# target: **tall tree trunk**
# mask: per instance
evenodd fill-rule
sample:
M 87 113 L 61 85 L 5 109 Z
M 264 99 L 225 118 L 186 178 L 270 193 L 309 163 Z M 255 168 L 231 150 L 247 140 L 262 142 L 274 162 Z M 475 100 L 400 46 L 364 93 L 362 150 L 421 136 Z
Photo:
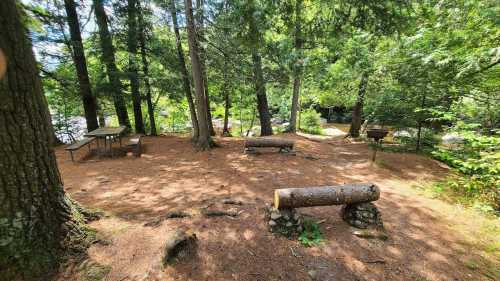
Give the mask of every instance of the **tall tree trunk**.
M 204 91 L 206 100 L 207 114 L 209 130 L 212 137 L 216 135 L 213 125 L 211 112 L 209 91 L 206 67 L 206 54 L 205 50 L 201 44 L 198 44 L 198 47 L 200 55 L 200 61 L 202 69 L 202 74 L 204 87 Z M 204 9 L 203 4 L 204 6 L 203 0 L 197 0 L 197 11 L 196 15 L 197 21 L 196 27 L 198 43 L 204 41 Z
M 83 46 L 79 21 L 74 0 L 66 0 L 64 1 L 68 24 L 70 32 L 72 52 L 72 57 L 76 70 L 79 83 L 79 88 L 80 94 L 83 104 L 86 122 L 88 132 L 98 128 L 97 113 L 97 104 L 95 96 L 92 93 L 87 67 L 86 59 Z
M 297 113 L 299 109 L 299 104 L 300 90 L 302 71 L 302 58 L 301 54 L 302 50 L 302 31 L 301 26 L 302 0 L 296 0 L 295 15 L 295 48 L 296 52 L 300 54 L 297 62 L 295 62 L 294 69 L 294 74 L 293 89 L 291 110 L 290 125 L 288 129 L 291 132 L 295 133 L 297 128 Z
M 349 131 L 349 136 L 354 137 L 359 137 L 362 120 L 363 109 L 364 103 L 364 99 L 366 92 L 368 81 L 369 76 L 367 72 L 363 72 L 359 86 L 357 100 L 353 108 L 352 115 L 351 125 Z
M 100 43 L 102 51 L 102 59 L 106 66 L 108 79 L 111 85 L 111 89 L 113 96 L 113 100 L 118 119 L 120 125 L 125 126 L 130 129 L 131 127 L 125 102 L 122 91 L 122 84 L 119 77 L 119 72 L 115 60 L 115 52 L 108 26 L 108 19 L 103 6 L 103 0 L 93 0 L 95 15 L 99 31 Z
M 207 110 L 205 98 L 201 64 L 199 57 L 198 45 L 196 36 L 196 32 L 192 8 L 192 0 L 185 0 L 185 12 L 187 21 L 188 41 L 192 67 L 192 73 L 196 97 L 196 104 L 198 116 L 199 134 L 196 144 L 197 147 L 202 150 L 209 149 L 213 144 L 209 130 L 207 116 Z
M 229 126 L 229 117 L 231 105 L 231 99 L 230 101 L 229 91 L 226 90 L 228 89 L 224 89 L 225 106 L 224 117 L 224 123 L 222 136 L 231 136 L 231 133 L 228 126 Z
M 228 124 L 229 120 L 229 113 L 231 105 L 231 102 L 228 89 L 227 90 L 228 81 L 226 69 L 227 69 L 227 62 L 228 58 L 224 55 L 224 65 L 223 78 L 222 93 L 224 97 L 225 102 L 224 121 L 223 131 L 222 135 L 225 136 L 229 136 L 232 134 L 229 130 Z
M 64 191 L 52 145 L 53 133 L 47 102 L 43 93 L 42 86 L 32 48 L 15 0 L 1 0 L 0 5 L 0 56 L 6 56 L 7 69 L 3 77 L 0 72 L 0 96 L 2 101 L 0 107 L 0 203 L 0 280 L 51 280 L 44 274 L 57 269 L 58 257 L 66 247 L 71 234 L 80 235 L 81 231 L 78 224 L 74 224 L 71 204 Z
M 259 51 L 260 40 L 262 39 L 254 18 L 255 4 L 253 0 L 249 0 L 247 4 L 249 8 L 245 16 L 249 26 L 249 39 L 252 46 L 252 55 L 254 79 L 257 98 L 257 106 L 259 113 L 259 117 L 261 128 L 261 136 L 272 135 L 271 117 L 268 106 L 265 84 L 262 67 L 262 60 Z
M 170 4 L 169 7 L 172 18 L 173 26 L 176 39 L 176 44 L 177 54 L 179 62 L 179 66 L 181 73 L 183 84 L 184 90 L 188 104 L 190 112 L 191 120 L 193 128 L 193 140 L 197 140 L 199 136 L 199 128 L 197 116 L 196 109 L 193 98 L 191 92 L 191 87 L 190 82 L 188 77 L 188 73 L 184 56 L 182 47 L 182 43 L 179 30 L 177 18 L 177 13 L 174 0 L 170 0 Z
M 424 120 L 423 116 L 420 116 L 424 113 L 420 112 L 418 117 L 417 130 L 417 135 L 416 152 L 419 152 L 421 149 L 421 138 L 422 128 Z M 425 91 L 422 96 L 420 108 L 423 109 L 425 108 L 426 100 L 426 96 Z
M 144 21 L 143 12 L 141 5 L 139 0 L 138 4 L 139 16 L 139 42 L 141 54 L 143 75 L 144 75 L 144 82 L 146 94 L 146 99 L 148 110 L 149 119 L 150 125 L 150 135 L 156 136 L 157 134 L 154 111 L 154 107 L 152 101 L 151 87 L 149 77 L 149 63 L 147 59 L 146 42 L 146 35 L 145 26 L 146 22 Z
M 137 0 L 128 0 L 127 13 L 128 11 L 128 41 L 127 43 L 129 59 L 129 66 L 128 73 L 130 81 L 131 88 L 131 92 L 133 104 L 135 127 L 136 133 L 145 134 L 145 131 L 142 113 L 141 102 L 141 97 L 139 89 L 140 85 L 138 76 L 137 55 L 138 32 L 137 25 Z
M 252 52 L 253 68 L 255 83 L 255 88 L 257 96 L 257 106 L 259 113 L 259 117 L 261 128 L 261 136 L 265 136 L 272 135 L 273 133 L 270 119 L 271 117 L 269 112 L 266 92 L 264 79 L 263 77 L 262 64 L 260 55 L 257 50 L 254 49 Z

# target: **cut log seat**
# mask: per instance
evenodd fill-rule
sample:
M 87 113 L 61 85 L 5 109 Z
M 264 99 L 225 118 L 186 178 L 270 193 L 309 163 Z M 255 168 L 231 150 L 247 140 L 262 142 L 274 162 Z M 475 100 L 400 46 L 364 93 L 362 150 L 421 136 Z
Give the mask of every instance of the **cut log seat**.
M 71 160 L 74 162 L 73 150 L 74 151 L 75 151 L 81 148 L 86 145 L 88 145 L 89 153 L 91 148 L 90 146 L 91 142 L 95 140 L 95 137 L 89 137 L 87 138 L 83 138 L 83 139 L 72 144 L 65 148 L 65 150 L 69 151 L 71 156 Z
M 340 205 L 367 202 L 378 200 L 380 196 L 380 190 L 376 185 L 363 183 L 365 184 L 347 184 L 335 186 L 329 186 L 302 188 L 288 188 L 275 190 L 274 197 L 274 207 L 278 209 L 283 209 L 305 207 L 336 205 Z
M 288 152 L 292 150 L 294 145 L 294 141 L 292 140 L 283 139 L 269 138 L 250 138 L 252 139 L 247 139 L 245 142 L 245 149 L 246 151 L 255 149 L 256 148 L 273 147 L 280 148 L 280 151 L 286 151 Z
M 128 148 L 130 148 L 134 151 L 134 155 L 137 157 L 141 155 L 142 151 L 142 139 L 143 135 L 135 135 L 131 137 L 126 144 L 127 149 Z

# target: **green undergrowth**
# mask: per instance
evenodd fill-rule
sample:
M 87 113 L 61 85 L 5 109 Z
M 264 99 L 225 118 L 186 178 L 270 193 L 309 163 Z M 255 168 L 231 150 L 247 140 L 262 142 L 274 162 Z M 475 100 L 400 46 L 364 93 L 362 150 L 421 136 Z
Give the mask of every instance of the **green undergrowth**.
M 319 224 L 315 221 L 311 219 L 305 219 L 303 223 L 303 230 L 298 239 L 301 243 L 303 245 L 306 247 L 311 247 L 316 246 L 320 244 L 324 241 L 324 239 L 319 227 Z

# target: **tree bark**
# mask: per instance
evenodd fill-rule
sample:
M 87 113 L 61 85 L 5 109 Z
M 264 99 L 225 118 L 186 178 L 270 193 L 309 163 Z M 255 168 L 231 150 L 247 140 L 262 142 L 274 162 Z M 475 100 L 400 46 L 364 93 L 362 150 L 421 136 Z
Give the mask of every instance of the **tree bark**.
M 192 0 L 185 0 L 185 12 L 187 21 L 188 41 L 191 60 L 192 68 L 192 75 L 195 88 L 196 100 L 196 104 L 198 116 L 199 135 L 195 145 L 201 150 L 210 149 L 213 145 L 209 130 L 207 116 L 207 111 L 203 81 L 202 73 L 202 69 L 200 61 L 194 20 L 192 8 Z
M 299 104 L 300 90 L 302 71 L 302 57 L 303 56 L 299 55 L 298 61 L 294 64 L 294 74 L 293 89 L 292 100 L 290 121 L 290 125 L 288 129 L 289 132 L 295 133 L 297 128 L 297 113 L 299 109 Z M 302 6 L 302 0 L 296 0 L 295 15 L 295 49 L 297 53 L 301 55 L 302 49 L 302 30 L 301 26 L 302 22 L 301 20 Z
M 135 128 L 136 133 L 145 134 L 145 131 L 142 113 L 141 102 L 140 88 L 138 75 L 137 56 L 138 35 L 137 22 L 137 0 L 128 0 L 127 10 L 128 14 L 128 40 L 127 44 L 129 59 L 128 73 L 131 87 L 131 93 L 132 97 L 134 114 Z
M 249 39 L 252 46 L 252 55 L 253 69 L 255 85 L 255 89 L 257 97 L 257 106 L 259 113 L 259 117 L 261 128 L 261 136 L 272 135 L 271 117 L 268 106 L 265 84 L 262 67 L 262 60 L 259 52 L 259 48 L 261 37 L 262 37 L 257 27 L 254 17 L 255 4 L 253 0 L 249 0 L 247 4 L 249 8 L 245 16 L 249 26 Z
M 307 207 L 337 205 L 349 204 L 375 201 L 379 199 L 380 195 L 380 191 L 378 187 L 372 184 L 343 184 L 345 185 L 333 186 L 299 188 L 276 189 L 274 195 L 274 208 L 281 209 Z
M 362 75 L 359 87 L 358 93 L 357 100 L 353 108 L 352 115 L 351 125 L 349 131 L 349 136 L 354 137 L 359 137 L 360 133 L 360 130 L 362 122 L 362 116 L 363 112 L 364 100 L 368 83 L 368 77 L 369 79 L 368 73 L 364 72 Z
M 205 50 L 201 44 L 198 44 L 199 53 L 200 57 L 200 62 L 202 70 L 202 74 L 204 87 L 205 99 L 206 97 L 207 116 L 210 135 L 215 137 L 216 133 L 213 126 L 211 111 L 210 100 L 207 75 L 206 66 L 206 54 Z M 204 6 L 204 0 L 196 0 L 197 7 L 197 11 L 196 15 L 197 21 L 196 27 L 198 43 L 202 42 L 204 39 L 204 9 L 203 4 Z
M 93 0 L 95 17 L 96 17 L 96 22 L 98 26 L 99 32 L 100 43 L 102 51 L 102 59 L 106 66 L 107 74 L 111 87 L 115 109 L 117 114 L 118 120 L 120 125 L 125 126 L 130 129 L 131 127 L 125 102 L 122 91 L 123 87 L 119 77 L 119 72 L 115 60 L 115 52 L 108 26 L 108 19 L 103 6 L 103 0 Z
M 0 203 L 0 280 L 49 280 L 46 273 L 57 269 L 58 257 L 67 244 L 70 233 L 80 233 L 80 228 L 73 221 L 71 204 L 64 191 L 55 156 L 52 146 L 53 132 L 48 109 L 31 44 L 17 7 L 17 0 L 2 0 L 0 4 L 0 53 L 4 53 L 7 63 L 7 69 L 4 77 L 0 77 L 0 96 L 2 101 L 0 107 Z
M 224 97 L 225 102 L 224 121 L 223 131 L 222 135 L 225 136 L 231 136 L 231 133 L 228 126 L 231 103 L 229 92 L 227 88 L 227 79 L 225 70 L 224 69 L 223 80 L 222 93 Z
M 255 87 L 256 92 L 257 96 L 257 106 L 259 113 L 259 117 L 261 128 L 261 136 L 267 136 L 273 134 L 271 123 L 271 116 L 269 112 L 266 91 L 265 86 L 265 82 L 263 76 L 261 59 L 260 55 L 257 50 L 254 49 L 252 52 L 252 58 L 254 66 L 253 71 L 254 71 Z
M 182 48 L 182 43 L 179 30 L 177 18 L 177 13 L 174 0 L 170 0 L 170 4 L 169 7 L 172 18 L 173 26 L 176 39 L 176 44 L 177 54 L 179 62 L 179 66 L 181 73 L 183 84 L 184 90 L 188 104 L 190 112 L 191 120 L 193 128 L 193 140 L 197 140 L 199 136 L 199 128 L 197 116 L 196 109 L 193 98 L 191 92 L 191 87 L 190 82 L 188 77 L 188 73 L 184 56 Z
M 149 119 L 150 125 L 150 135 L 156 136 L 157 134 L 156 124 L 155 121 L 154 108 L 152 100 L 151 87 L 149 77 L 149 63 L 147 59 L 146 42 L 146 35 L 145 26 L 146 22 L 144 21 L 143 12 L 140 1 L 137 2 L 139 13 L 139 41 L 142 63 L 142 67 L 144 78 L 144 82 L 146 94 L 146 99 L 148 110 Z
M 419 113 L 417 127 L 417 135 L 416 152 L 419 152 L 421 149 L 421 136 L 423 123 L 424 119 L 423 116 L 420 115 L 423 113 Z M 420 108 L 422 109 L 425 108 L 426 100 L 426 96 L 425 91 L 422 96 Z
M 79 85 L 80 94 L 83 104 L 87 127 L 87 131 L 91 131 L 98 128 L 97 113 L 97 104 L 95 96 L 92 93 L 87 67 L 86 59 L 83 46 L 79 21 L 78 20 L 78 15 L 76 11 L 76 5 L 74 0 L 65 0 L 64 2 L 71 39 L 72 57 L 76 69 Z

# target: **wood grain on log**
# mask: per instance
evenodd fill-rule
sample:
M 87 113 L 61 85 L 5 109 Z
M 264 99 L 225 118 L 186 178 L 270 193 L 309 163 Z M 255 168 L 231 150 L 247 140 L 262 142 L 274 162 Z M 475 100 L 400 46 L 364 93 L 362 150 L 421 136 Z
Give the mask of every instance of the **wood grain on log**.
M 287 148 L 292 149 L 294 145 L 294 141 L 285 139 L 260 138 L 250 138 L 252 139 L 247 139 L 245 142 L 245 148 L 254 147 L 274 147 Z
M 372 184 L 368 184 L 347 184 L 336 186 L 308 187 L 309 188 L 293 188 L 279 189 L 275 190 L 274 199 L 274 207 L 280 209 L 318 206 L 339 205 L 374 201 L 379 199 L 380 191 L 378 187 Z

